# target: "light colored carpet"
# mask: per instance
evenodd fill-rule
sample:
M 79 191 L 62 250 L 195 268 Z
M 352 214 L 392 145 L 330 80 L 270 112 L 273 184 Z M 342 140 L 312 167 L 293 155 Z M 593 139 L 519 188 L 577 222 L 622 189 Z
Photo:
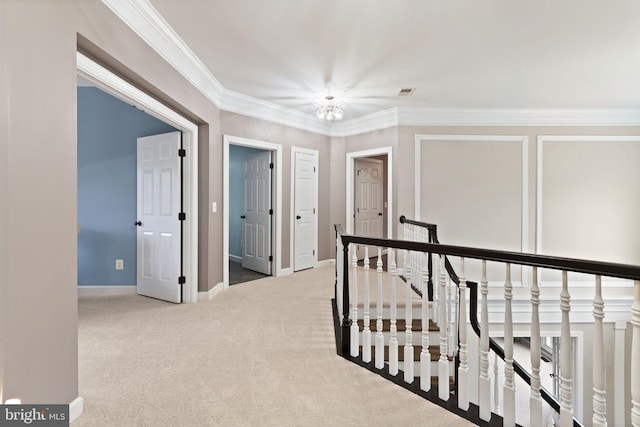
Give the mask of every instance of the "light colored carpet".
M 337 356 L 330 300 L 333 295 L 334 267 L 323 267 L 280 278 L 271 277 L 235 286 L 217 295 L 213 300 L 189 305 L 177 305 L 139 296 L 80 297 L 79 302 L 79 350 L 80 394 L 84 399 L 84 413 L 73 426 L 369 426 L 462 426 L 470 423 L 378 376 Z

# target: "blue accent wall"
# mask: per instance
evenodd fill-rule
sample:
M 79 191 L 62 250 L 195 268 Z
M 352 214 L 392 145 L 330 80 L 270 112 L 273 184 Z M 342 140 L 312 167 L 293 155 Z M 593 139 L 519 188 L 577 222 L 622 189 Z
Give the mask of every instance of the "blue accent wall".
M 247 156 L 258 153 L 266 150 L 257 149 L 249 147 L 230 145 L 229 150 L 229 252 L 230 256 L 242 257 L 243 222 L 240 217 L 244 212 L 244 161 Z
M 136 208 L 137 194 L 136 171 L 137 167 L 136 144 L 139 137 L 176 131 L 173 127 L 96 88 L 90 87 L 78 87 L 78 223 L 80 230 L 78 237 L 78 285 L 136 285 Z M 115 270 L 115 259 L 124 259 L 124 270 Z

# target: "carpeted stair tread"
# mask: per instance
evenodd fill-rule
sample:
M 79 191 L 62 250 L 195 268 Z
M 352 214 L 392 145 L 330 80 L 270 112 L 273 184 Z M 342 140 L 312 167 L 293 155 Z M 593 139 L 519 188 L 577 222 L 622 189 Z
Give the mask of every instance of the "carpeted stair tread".
M 415 331 L 422 332 L 422 321 L 419 319 L 414 319 L 412 322 L 412 331 L 417 332 Z M 396 325 L 398 331 L 406 331 L 406 323 L 405 319 L 398 319 Z M 390 331 L 390 319 L 383 319 L 383 327 L 382 331 L 386 332 Z M 431 320 L 429 320 L 429 331 L 435 332 L 439 331 L 438 326 Z M 375 333 L 376 327 L 377 319 L 370 319 L 370 330 Z M 364 320 L 358 318 L 358 323 L 359 331 L 363 331 L 364 327 Z
M 439 346 L 435 345 L 429 347 L 430 361 L 438 361 L 440 358 Z M 413 346 L 414 356 L 414 361 L 419 361 L 422 350 L 422 346 L 420 345 Z M 398 346 L 398 361 L 404 361 L 404 346 Z M 389 349 L 388 345 L 384 345 L 384 360 L 387 361 L 389 360 Z M 373 359 L 375 356 L 375 347 L 372 345 L 371 355 Z M 359 354 L 362 354 L 362 345 L 359 348 Z M 452 357 L 448 357 L 449 362 L 453 360 Z

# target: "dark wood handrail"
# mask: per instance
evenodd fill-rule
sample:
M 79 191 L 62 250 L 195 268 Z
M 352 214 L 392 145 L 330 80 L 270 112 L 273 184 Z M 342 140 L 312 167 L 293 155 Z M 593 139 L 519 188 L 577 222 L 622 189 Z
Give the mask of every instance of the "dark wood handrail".
M 477 248 L 393 239 L 383 239 L 360 236 L 345 233 L 341 226 L 336 225 L 336 232 L 339 228 L 343 244 L 347 245 L 351 243 L 408 250 L 413 251 L 428 252 L 436 254 L 476 259 L 559 270 L 634 280 L 640 280 L 640 266 L 560 257 Z

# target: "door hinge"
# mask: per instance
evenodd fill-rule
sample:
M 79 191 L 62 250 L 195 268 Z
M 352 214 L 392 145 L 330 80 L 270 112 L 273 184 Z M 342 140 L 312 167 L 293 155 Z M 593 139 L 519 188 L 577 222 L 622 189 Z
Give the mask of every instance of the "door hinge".
M 315 165 L 313 169 L 314 173 L 316 172 L 316 168 Z
M 269 209 L 269 215 L 273 215 L 273 209 Z
M 180 284 L 184 284 L 186 283 L 186 279 L 185 276 L 179 276 L 178 279 L 178 283 Z
M 270 169 L 274 169 L 274 163 L 270 163 L 269 166 Z
M 314 207 L 313 209 L 313 214 L 317 213 L 316 212 L 316 210 Z
M 315 257 L 315 250 L 313 250 L 313 254 Z
M 186 155 L 186 150 L 184 149 L 179 149 L 178 152 L 178 156 L 181 157 L 185 157 Z
M 183 212 L 182 212 L 178 214 L 178 220 L 181 221 L 187 220 L 186 219 L 186 214 Z
M 269 257 L 269 261 L 272 262 L 273 261 L 273 257 L 271 254 Z

